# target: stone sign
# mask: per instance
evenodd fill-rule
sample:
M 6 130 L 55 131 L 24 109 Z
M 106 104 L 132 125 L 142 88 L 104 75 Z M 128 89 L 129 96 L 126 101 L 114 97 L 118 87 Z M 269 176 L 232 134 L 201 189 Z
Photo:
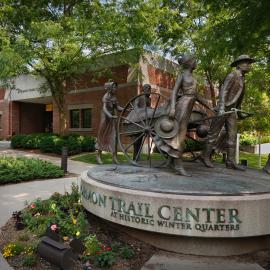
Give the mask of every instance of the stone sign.
M 126 226 L 138 229 L 168 234 L 188 236 L 209 237 L 244 237 L 268 234 L 270 233 L 270 226 L 267 225 L 270 221 L 269 215 L 265 214 L 270 197 L 268 194 L 260 195 L 263 200 L 258 200 L 258 195 L 236 196 L 208 196 L 167 194 L 129 189 L 108 185 L 92 179 L 88 177 L 87 172 L 82 175 L 81 185 L 82 203 L 87 210 L 92 213 L 107 220 Z

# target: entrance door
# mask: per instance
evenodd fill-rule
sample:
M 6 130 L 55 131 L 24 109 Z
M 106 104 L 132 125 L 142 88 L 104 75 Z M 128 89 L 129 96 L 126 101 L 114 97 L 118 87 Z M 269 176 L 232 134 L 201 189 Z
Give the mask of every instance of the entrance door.
M 46 106 L 44 114 L 44 122 L 45 132 L 51 133 L 52 131 L 53 133 L 53 105 L 51 104 L 46 104 Z

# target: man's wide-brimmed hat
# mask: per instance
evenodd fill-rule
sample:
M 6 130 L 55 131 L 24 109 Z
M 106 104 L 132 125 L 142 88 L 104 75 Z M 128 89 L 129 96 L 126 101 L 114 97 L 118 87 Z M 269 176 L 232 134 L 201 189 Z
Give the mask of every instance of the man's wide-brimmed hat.
M 154 128 L 158 136 L 162 138 L 167 139 L 173 138 L 177 134 L 179 129 L 179 125 L 177 121 L 169 118 L 168 116 L 161 116 L 160 118 L 156 120 Z
M 231 63 L 231 67 L 235 67 L 236 66 L 240 63 L 243 62 L 254 63 L 256 61 L 253 57 L 252 59 L 249 55 L 242 55 L 238 57 L 235 61 Z

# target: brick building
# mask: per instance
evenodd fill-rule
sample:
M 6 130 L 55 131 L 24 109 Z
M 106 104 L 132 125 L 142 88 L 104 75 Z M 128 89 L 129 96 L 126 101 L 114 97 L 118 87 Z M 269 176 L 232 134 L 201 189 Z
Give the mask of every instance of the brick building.
M 68 120 L 67 129 L 68 133 L 79 133 L 85 135 L 97 135 L 100 118 L 101 103 L 102 97 L 105 93 L 104 88 L 104 83 L 111 79 L 118 81 L 118 98 L 120 105 L 124 106 L 130 98 L 140 93 L 142 84 L 149 83 L 152 87 L 153 91 L 168 95 L 173 87 L 174 83 L 173 74 L 176 73 L 177 67 L 173 62 L 156 55 L 145 54 L 144 57 L 136 60 L 131 64 L 127 64 L 117 61 L 117 57 L 111 58 L 107 56 L 106 66 L 110 71 L 110 75 L 101 77 L 94 80 L 90 72 L 81 76 L 75 85 L 70 86 L 71 90 L 66 99 Z M 14 79 L 14 87 L 11 89 L 0 89 L 0 138 L 7 138 L 15 134 L 25 134 L 45 132 L 59 133 L 59 116 L 57 106 L 53 104 L 53 100 L 49 92 L 41 93 L 40 89 L 45 80 L 42 78 L 37 78 L 30 75 L 20 75 Z

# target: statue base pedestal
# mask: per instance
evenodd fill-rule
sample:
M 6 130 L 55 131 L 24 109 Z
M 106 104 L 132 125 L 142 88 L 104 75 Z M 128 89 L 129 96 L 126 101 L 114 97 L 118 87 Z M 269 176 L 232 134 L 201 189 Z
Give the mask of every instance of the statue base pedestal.
M 81 175 L 81 182 L 82 204 L 91 213 L 115 224 L 117 229 L 119 228 L 134 236 L 165 250 L 189 254 L 213 256 L 224 256 L 244 254 L 269 247 L 270 238 L 270 217 L 269 213 L 270 199 L 270 177 L 261 171 L 249 169 L 243 172 L 226 169 L 223 165 L 218 165 L 213 169 L 206 168 L 199 163 L 186 163 L 185 168 L 194 176 L 186 177 L 177 175 L 163 169 L 136 167 L 124 165 L 109 165 L 95 166 Z

